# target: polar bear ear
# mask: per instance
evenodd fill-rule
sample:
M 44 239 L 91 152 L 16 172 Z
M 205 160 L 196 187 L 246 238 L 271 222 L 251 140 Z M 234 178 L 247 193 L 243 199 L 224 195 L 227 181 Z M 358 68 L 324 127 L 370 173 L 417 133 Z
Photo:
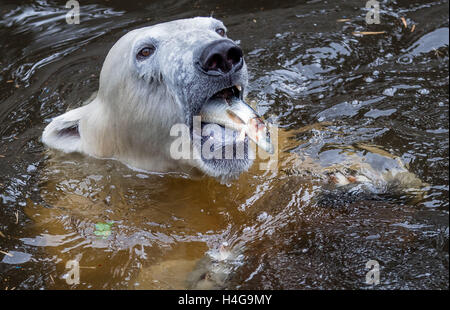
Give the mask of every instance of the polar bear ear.
M 85 106 L 78 108 L 70 111 L 53 119 L 44 130 L 42 137 L 42 142 L 51 148 L 57 149 L 66 153 L 75 152 L 81 152 L 81 141 L 79 127 L 80 121 L 85 111 Z

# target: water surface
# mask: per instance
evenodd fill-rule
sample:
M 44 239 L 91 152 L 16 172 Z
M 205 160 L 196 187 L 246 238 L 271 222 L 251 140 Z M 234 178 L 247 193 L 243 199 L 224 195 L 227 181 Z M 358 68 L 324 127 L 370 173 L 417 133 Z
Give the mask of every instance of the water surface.
M 380 25 L 366 25 L 365 2 L 356 1 L 254 1 L 155 1 L 151 3 L 112 1 L 82 1 L 80 25 L 68 25 L 65 20 L 66 8 L 55 1 L 12 2 L 4 0 L 0 6 L 0 226 L 0 250 L 12 255 L 0 254 L 0 289 L 68 289 L 179 288 L 208 286 L 208 280 L 219 287 L 245 289 L 365 289 L 366 262 L 373 259 L 380 263 L 381 277 L 380 289 L 448 289 L 449 182 L 448 1 L 380 1 L 381 21 Z M 210 178 L 193 181 L 177 175 L 136 172 L 117 162 L 47 152 L 40 141 L 41 132 L 53 117 L 82 104 L 98 88 L 98 76 L 105 56 L 116 40 L 129 30 L 169 20 L 212 14 L 225 22 L 233 39 L 238 40 L 244 50 L 250 76 L 250 99 L 258 103 L 257 111 L 278 124 L 284 133 L 279 170 L 264 172 L 254 167 L 235 182 L 223 185 Z M 325 165 L 339 162 L 345 149 L 376 163 L 377 152 L 362 145 L 372 145 L 401 159 L 417 177 L 427 184 L 421 194 L 411 195 L 385 190 L 372 195 L 358 195 L 356 191 L 329 189 L 319 176 L 308 175 L 293 163 L 291 155 L 310 158 Z M 81 268 L 80 285 L 70 285 L 65 282 L 65 263 L 73 258 L 79 260 Z M 205 271 L 216 268 L 210 263 L 228 251 L 232 251 L 231 259 L 219 267 L 228 276 L 205 280 Z M 96 233 L 96 223 L 112 223 L 110 235 L 103 238 Z M 385 31 L 378 35 L 355 35 L 362 31 Z M 391 162 L 383 156 L 383 164 Z

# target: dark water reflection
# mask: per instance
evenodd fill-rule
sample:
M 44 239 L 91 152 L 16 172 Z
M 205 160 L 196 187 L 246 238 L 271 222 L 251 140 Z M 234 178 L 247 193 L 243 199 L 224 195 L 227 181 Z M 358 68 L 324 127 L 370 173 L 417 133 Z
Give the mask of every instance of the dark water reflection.
M 0 288 L 38 289 L 43 288 L 70 288 L 62 277 L 67 259 L 81 257 L 80 264 L 94 269 L 82 269 L 82 283 L 74 288 L 177 288 L 186 285 L 176 274 L 186 274 L 206 251 L 214 256 L 223 241 L 241 249 L 230 269 L 234 270 L 223 285 L 230 288 L 365 288 L 365 263 L 372 258 L 381 264 L 381 288 L 448 288 L 448 183 L 449 132 L 448 1 L 381 1 L 381 25 L 365 24 L 364 1 L 257 1 L 154 1 L 150 3 L 115 1 L 81 1 L 81 24 L 69 25 L 65 22 L 66 7 L 53 1 L 12 2 L 4 0 L 0 6 L 0 198 L 0 249 L 14 255 L 0 254 Z M 339 149 L 364 143 L 377 145 L 409 164 L 409 169 L 428 184 L 427 192 L 418 199 L 384 196 L 358 198 L 338 192 L 316 199 L 323 190 L 320 184 L 298 175 L 274 175 L 250 172 L 228 187 L 211 180 L 193 181 L 161 175 L 139 174 L 115 163 L 70 156 L 53 165 L 40 141 L 40 134 L 51 118 L 79 105 L 97 90 L 99 72 L 106 53 L 118 38 L 132 29 L 164 21 L 201 15 L 212 14 L 225 22 L 233 39 L 239 40 L 245 52 L 250 74 L 250 98 L 258 102 L 258 111 L 289 131 L 320 122 L 329 122 L 331 130 L 299 130 L 289 150 L 294 153 L 306 155 L 324 162 L 337 157 Z M 93 235 L 94 223 L 114 220 L 111 238 L 100 239 Z M 386 31 L 381 35 L 356 36 L 356 31 Z M 401 17 L 406 17 L 407 27 L 402 24 Z

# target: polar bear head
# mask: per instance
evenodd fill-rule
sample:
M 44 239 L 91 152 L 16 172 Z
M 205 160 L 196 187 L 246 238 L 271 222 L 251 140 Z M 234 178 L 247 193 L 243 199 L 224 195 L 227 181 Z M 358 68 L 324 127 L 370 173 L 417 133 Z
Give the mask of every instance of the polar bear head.
M 235 177 L 250 167 L 253 161 L 252 150 L 248 146 L 247 137 L 235 140 L 236 134 L 223 129 L 222 133 L 213 137 L 224 145 L 231 140 L 235 147 L 241 146 L 245 149 L 244 156 L 237 157 L 235 151 L 231 158 L 205 158 L 201 152 L 202 147 L 210 137 L 202 137 L 194 140 L 194 116 L 198 115 L 204 104 L 214 96 L 235 96 L 242 99 L 247 89 L 247 69 L 241 48 L 232 40 L 227 37 L 227 29 L 221 21 L 213 18 L 199 17 L 173 21 L 131 31 L 119 39 L 110 50 L 105 60 L 101 71 L 98 91 L 95 99 L 88 104 L 57 117 L 44 129 L 43 142 L 50 147 L 67 152 L 79 152 L 102 158 L 115 158 L 133 167 L 153 171 L 179 171 L 198 172 L 220 178 L 228 178 Z M 172 128 L 178 124 L 184 125 L 188 130 L 187 141 L 192 152 L 189 157 L 175 158 L 171 152 L 174 142 L 181 137 L 173 134 Z M 201 128 L 206 124 L 200 123 Z

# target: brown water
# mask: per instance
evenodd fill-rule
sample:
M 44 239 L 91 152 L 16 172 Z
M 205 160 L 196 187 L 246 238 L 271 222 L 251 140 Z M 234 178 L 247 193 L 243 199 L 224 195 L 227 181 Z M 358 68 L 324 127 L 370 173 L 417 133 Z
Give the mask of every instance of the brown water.
M 65 20 L 66 7 L 51 1 L 25 2 L 19 5 L 4 0 L 0 6 L 0 134 L 0 250 L 11 255 L 0 254 L 0 288 L 16 289 L 97 288 L 195 288 L 204 287 L 290 289 L 314 288 L 449 289 L 448 110 L 448 1 L 381 1 L 381 25 L 365 24 L 365 1 L 286 1 L 281 4 L 273 1 L 244 2 L 240 1 L 162 1 L 149 4 L 118 1 L 82 1 L 80 25 L 68 25 Z M 165 21 L 208 14 L 225 21 L 232 39 L 240 40 L 250 72 L 250 98 L 258 103 L 258 111 L 281 126 L 279 167 L 274 171 L 261 171 L 255 166 L 237 181 L 222 185 L 213 179 L 191 180 L 175 174 L 153 174 L 133 171 L 117 162 L 47 152 L 40 141 L 41 132 L 51 118 L 79 105 L 97 90 L 99 72 L 106 53 L 118 38 L 129 30 Z M 308 167 L 296 165 L 295 157 L 308 158 L 325 166 L 342 161 L 343 150 L 350 150 L 366 161 L 390 166 L 394 160 L 377 149 L 382 149 L 407 163 L 411 171 L 427 184 L 421 193 L 412 195 L 388 188 L 370 193 L 358 188 L 337 189 L 327 186 L 319 175 L 307 175 Z M 68 285 L 64 278 L 66 261 L 78 259 L 81 267 L 80 285 Z M 365 285 L 366 262 L 373 259 L 380 263 L 380 285 Z M 95 223 L 113 222 L 110 235 L 104 238 L 97 236 Z M 233 252 L 227 261 L 216 266 L 213 259 L 224 254 L 224 248 Z M 354 31 L 386 31 L 379 35 L 355 36 Z

